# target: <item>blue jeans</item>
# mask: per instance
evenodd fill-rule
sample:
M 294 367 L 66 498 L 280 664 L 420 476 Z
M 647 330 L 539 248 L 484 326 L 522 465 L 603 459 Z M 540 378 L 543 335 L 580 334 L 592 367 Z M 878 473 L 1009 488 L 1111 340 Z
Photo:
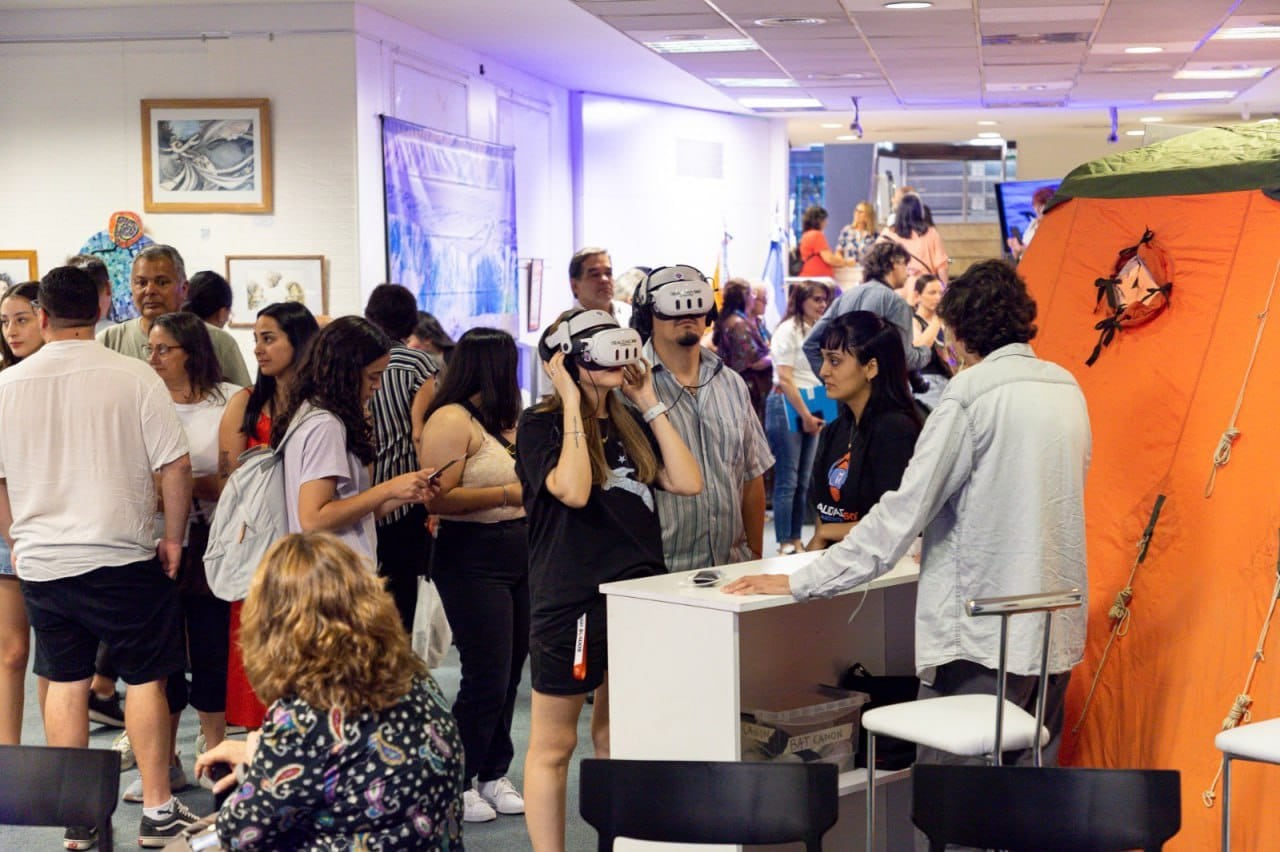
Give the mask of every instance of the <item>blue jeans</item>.
M 773 493 L 774 526 L 778 544 L 801 539 L 808 498 L 808 493 L 818 442 L 818 435 L 790 430 L 782 393 L 776 389 L 767 397 L 766 406 L 765 431 L 770 448 L 775 458 Z

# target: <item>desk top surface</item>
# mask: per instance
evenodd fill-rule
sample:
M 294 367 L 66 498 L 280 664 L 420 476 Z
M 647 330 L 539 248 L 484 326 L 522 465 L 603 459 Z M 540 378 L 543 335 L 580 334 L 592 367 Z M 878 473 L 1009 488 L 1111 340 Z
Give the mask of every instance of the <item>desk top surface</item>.
M 795 604 L 797 600 L 787 595 L 751 595 L 745 596 L 725 594 L 721 589 L 725 582 L 743 575 L 767 573 L 791 574 L 818 556 L 819 552 L 805 552 L 784 556 L 778 556 L 718 567 L 726 579 L 714 587 L 697 587 L 691 583 L 692 571 L 601 584 L 600 591 L 605 595 L 649 600 L 679 605 L 741 613 Z M 867 584 L 849 590 L 840 594 L 858 594 L 864 589 L 874 590 L 916 582 L 920 566 L 909 556 L 905 556 L 892 570 Z

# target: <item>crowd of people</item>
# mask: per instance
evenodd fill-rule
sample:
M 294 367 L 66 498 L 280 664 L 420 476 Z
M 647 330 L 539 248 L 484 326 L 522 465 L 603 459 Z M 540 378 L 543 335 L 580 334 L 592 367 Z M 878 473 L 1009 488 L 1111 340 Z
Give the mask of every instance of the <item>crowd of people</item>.
M 102 328 L 102 300 L 111 285 L 102 261 L 86 255 L 0 295 L 0 415 L 9 424 L 39 418 L 48 428 L 0 432 L 0 532 L 11 555 L 0 567 L 0 744 L 20 741 L 30 625 L 48 744 L 85 746 L 91 718 L 124 725 L 118 746 L 141 774 L 123 798 L 142 804 L 139 844 L 160 847 L 199 819 L 172 793 L 189 784 L 176 739 L 180 714 L 189 703 L 199 716 L 196 774 L 238 768 L 214 786 L 230 794 L 211 829 L 227 849 L 280 848 L 318 842 L 374 848 L 453 848 L 465 824 L 523 812 L 535 851 L 564 849 L 567 773 L 583 708 L 590 700 L 593 751 L 609 756 L 608 627 L 600 583 L 762 558 L 769 471 L 778 553 L 825 549 L 849 538 L 888 493 L 906 487 L 927 419 L 968 350 L 941 327 L 964 328 L 963 306 L 947 308 L 946 257 L 917 196 L 906 194 L 891 229 L 876 235 L 874 210 L 861 206 L 836 253 L 825 244 L 820 207 L 805 214 L 805 264 L 860 267 L 864 283 L 841 293 L 819 276 L 792 285 L 779 326 L 764 325 L 769 289 L 734 278 L 717 294 L 701 271 L 686 264 L 634 270 L 629 298 L 618 300 L 609 252 L 593 246 L 576 252 L 568 270 L 574 305 L 543 330 L 537 350 L 551 391 L 526 408 L 520 393 L 516 341 L 503 330 L 473 327 L 454 341 L 403 286 L 385 283 L 372 289 L 363 316 L 317 318 L 295 301 L 268 305 L 253 320 L 255 380 L 226 331 L 232 292 L 215 272 L 187 277 L 181 255 L 170 246 L 150 245 L 134 260 L 131 283 L 137 318 Z M 265 446 L 280 452 L 290 535 L 272 546 L 242 600 L 222 601 L 209 588 L 202 561 L 220 496 L 246 450 Z M 423 576 L 432 577 L 458 650 L 462 681 L 451 708 L 408 642 Z M 526 659 L 533 693 L 523 792 L 508 777 L 516 754 L 511 728 Z M 976 271 L 959 290 L 1021 286 L 1011 269 L 1000 265 Z M 847 549 L 803 588 L 807 597 L 846 568 Z M 63 844 L 70 850 L 93 846 L 93 830 L 72 825 Z

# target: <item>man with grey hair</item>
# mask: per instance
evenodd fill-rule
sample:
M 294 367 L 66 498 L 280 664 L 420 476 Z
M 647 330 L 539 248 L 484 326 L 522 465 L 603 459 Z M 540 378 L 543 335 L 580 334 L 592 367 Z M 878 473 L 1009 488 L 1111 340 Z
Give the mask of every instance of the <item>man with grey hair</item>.
M 574 253 L 569 266 L 570 287 L 573 294 L 575 307 L 605 311 L 613 315 L 618 321 L 620 326 L 627 327 L 630 321 L 631 309 L 629 304 L 614 299 L 614 285 L 611 259 L 606 249 L 598 247 L 584 247 Z
M 152 324 L 158 316 L 180 310 L 186 294 L 187 281 L 183 259 L 176 249 L 168 245 L 154 244 L 146 248 L 135 257 L 132 268 L 131 288 L 134 305 L 139 311 L 139 317 L 111 327 L 99 333 L 96 338 L 108 348 L 131 357 L 147 361 L 146 348 Z M 222 370 L 224 380 L 248 388 L 252 382 L 237 344 L 230 334 L 206 323 L 215 354 Z

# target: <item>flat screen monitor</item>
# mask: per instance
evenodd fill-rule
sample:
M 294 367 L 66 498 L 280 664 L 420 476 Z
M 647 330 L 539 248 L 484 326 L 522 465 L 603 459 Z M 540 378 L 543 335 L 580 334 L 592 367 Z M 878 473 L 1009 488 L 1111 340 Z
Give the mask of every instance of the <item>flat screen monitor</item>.
M 1011 254 L 1008 244 L 1008 238 L 1016 236 L 1019 240 L 1033 218 L 1032 197 L 1037 190 L 1043 187 L 1056 188 L 1061 181 L 1057 179 L 1048 180 L 1018 181 L 1002 182 L 995 185 L 1002 239 L 1002 247 L 1006 255 Z

